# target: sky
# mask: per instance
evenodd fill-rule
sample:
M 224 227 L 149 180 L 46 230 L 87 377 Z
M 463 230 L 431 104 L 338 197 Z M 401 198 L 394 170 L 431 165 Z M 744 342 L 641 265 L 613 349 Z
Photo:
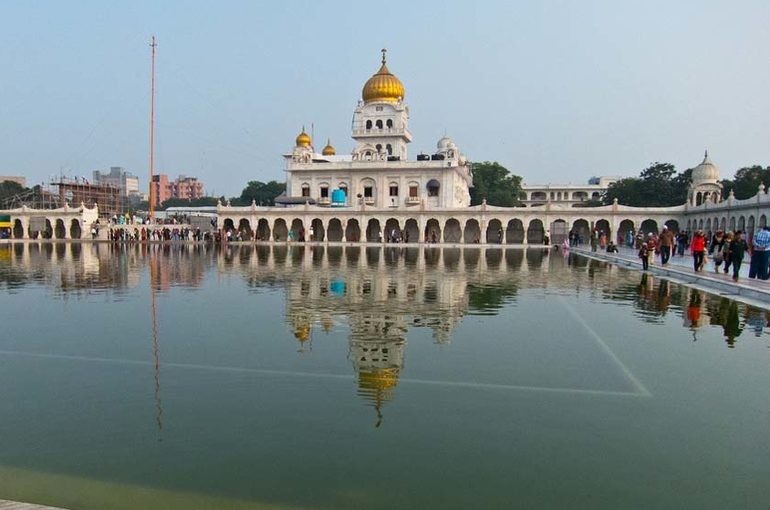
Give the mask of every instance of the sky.
M 413 138 L 409 156 L 431 151 L 446 132 L 471 161 L 497 161 L 529 183 L 583 183 L 595 175 L 635 176 L 652 162 L 671 162 L 681 171 L 699 164 L 705 148 L 725 178 L 743 166 L 770 162 L 770 1 L 615 0 L 611 1 L 322 1 L 113 2 L 1 0 L 0 17 L 0 175 L 25 175 L 30 186 L 59 175 L 91 177 L 93 170 L 122 166 L 140 177 L 140 186 L 146 190 L 149 166 L 150 36 L 157 36 L 156 173 L 198 176 L 212 195 L 236 196 L 249 180 L 284 180 L 282 153 L 290 151 L 302 126 L 314 127 L 314 144 L 319 151 L 329 137 L 339 153 L 349 153 L 355 143 L 350 137 L 351 117 L 365 81 L 379 68 L 380 48 L 388 48 L 388 68 L 404 82 Z

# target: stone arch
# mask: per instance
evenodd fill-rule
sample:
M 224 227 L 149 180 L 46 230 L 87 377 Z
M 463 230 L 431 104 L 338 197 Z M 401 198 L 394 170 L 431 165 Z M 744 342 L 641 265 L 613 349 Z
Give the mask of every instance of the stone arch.
M 396 240 L 401 239 L 402 235 L 399 221 L 395 218 L 388 218 L 385 223 L 385 228 L 383 237 L 386 242 L 391 242 L 395 239 Z
M 764 228 L 766 225 L 767 227 L 767 218 L 765 214 L 763 214 L 760 216 L 758 228 Z
M 70 239 L 81 239 L 82 235 L 82 229 L 80 223 L 78 219 L 72 219 L 70 226 Z
M 534 219 L 529 222 L 527 230 L 527 236 L 526 238 L 527 244 L 542 244 L 544 239 L 545 231 L 542 221 L 539 219 Z
M 487 223 L 486 236 L 486 243 L 499 244 L 503 244 L 504 233 L 501 220 L 497 219 L 492 219 Z
M 630 219 L 625 219 L 620 222 L 618 229 L 618 236 L 619 244 L 622 243 L 629 247 L 634 245 L 634 222 Z
M 304 242 L 306 234 L 303 221 L 299 218 L 294 218 L 292 221 L 289 233 L 292 241 Z
M 705 230 L 705 232 L 712 232 L 712 225 L 711 218 L 707 218 L 704 226 Z
M 701 192 L 697 192 L 696 194 L 695 201 L 695 205 L 698 206 L 702 204 L 703 202 L 703 196 Z
M 419 242 L 420 240 L 419 226 L 416 220 L 412 218 L 406 220 L 404 228 L 404 242 L 408 242 L 412 243 Z
M 64 222 L 61 218 L 60 218 L 56 220 L 54 231 L 55 237 L 58 239 L 64 239 L 66 236 L 66 228 Z
M 704 224 L 703 218 L 698 221 L 698 228 L 699 230 L 703 230 Z
M 258 220 L 257 227 L 256 236 L 257 240 L 266 241 L 270 240 L 271 234 L 271 230 L 267 219 L 263 218 Z
M 311 222 L 311 226 L 313 233 L 311 239 L 308 235 L 308 241 L 315 242 L 324 242 L 326 233 L 324 228 L 323 221 L 319 218 L 314 218 Z
M 242 241 L 248 241 L 252 240 L 252 236 L 253 234 L 249 219 L 243 218 L 239 220 L 238 231 L 241 235 Z
M 746 221 L 744 216 L 742 215 L 741 215 L 738 220 L 737 229 L 743 231 L 745 231 Z
M 749 240 L 752 240 L 756 229 L 755 224 L 755 220 L 753 215 L 749 216 L 746 228 L 748 235 Z
M 595 227 L 602 233 L 606 235 L 608 240 L 612 238 L 611 236 L 612 234 L 609 221 L 605 219 L 600 219 L 595 223 Z
M 327 240 L 331 242 L 341 242 L 343 237 L 343 232 L 341 220 L 337 218 L 331 218 L 328 223 L 326 235 Z
M 724 232 L 726 229 L 727 224 L 726 221 L 726 217 L 722 217 L 719 223 L 720 227 L 720 231 L 721 230 Z
M 444 232 L 443 241 L 449 243 L 457 243 L 461 242 L 462 238 L 462 229 L 460 224 L 458 220 L 454 218 L 451 218 L 446 221 L 444 228 Z
M 359 223 L 357 219 L 348 219 L 345 230 L 345 237 L 348 242 L 359 242 L 361 239 L 361 229 Z
M 234 220 L 230 218 L 225 218 L 224 222 L 223 223 L 223 229 L 225 232 L 230 231 L 235 231 Z
M 441 228 L 439 223 L 437 219 L 431 217 L 426 223 L 424 234 L 424 238 L 426 243 L 431 243 L 440 242 L 441 238 Z
M 572 227 L 573 232 L 578 236 L 578 244 L 589 242 L 590 238 L 590 228 L 589 224 L 587 220 L 582 218 L 574 221 Z
M 519 219 L 511 219 L 508 223 L 506 228 L 505 237 L 507 244 L 523 244 L 525 237 L 525 232 L 522 221 Z
M 730 217 L 729 222 L 729 230 L 734 232 L 736 229 L 736 218 L 734 217 Z
M 564 240 L 568 238 L 568 232 L 569 230 L 567 222 L 563 219 L 560 218 L 553 221 L 550 226 L 549 231 L 549 243 L 552 245 L 561 245 Z
M 658 224 L 656 220 L 650 219 L 645 219 L 641 224 L 639 229 L 646 237 L 649 233 L 658 234 Z
M 381 228 L 379 220 L 375 218 L 370 218 L 367 224 L 366 233 L 366 242 L 381 242 L 382 238 L 381 232 Z
M 677 220 L 673 219 L 668 219 L 664 224 L 668 229 L 669 230 L 675 233 L 679 233 L 679 224 Z
M 275 241 L 288 241 L 288 228 L 285 219 L 279 218 L 275 220 L 273 228 L 273 236 Z
M 22 223 L 20 219 L 15 219 L 14 222 L 13 233 L 13 237 L 16 239 L 22 239 L 24 236 L 24 231 Z
M 475 218 L 473 218 L 466 221 L 463 231 L 463 240 L 465 244 L 476 244 L 480 243 L 481 239 L 481 231 L 479 223 Z

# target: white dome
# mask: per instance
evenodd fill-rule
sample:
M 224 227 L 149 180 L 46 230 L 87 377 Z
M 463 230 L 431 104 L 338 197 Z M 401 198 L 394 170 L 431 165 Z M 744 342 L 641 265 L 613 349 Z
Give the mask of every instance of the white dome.
M 718 168 L 711 162 L 706 151 L 704 159 L 692 172 L 692 180 L 693 184 L 707 182 L 717 182 L 720 176 Z
M 437 145 L 437 149 L 440 150 L 444 150 L 456 147 L 454 143 L 449 137 L 445 136 L 438 141 Z

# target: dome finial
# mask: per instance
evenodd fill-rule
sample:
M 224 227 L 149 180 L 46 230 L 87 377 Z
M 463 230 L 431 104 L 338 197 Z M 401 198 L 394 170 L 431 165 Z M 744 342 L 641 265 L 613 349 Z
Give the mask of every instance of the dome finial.
M 381 61 L 383 65 L 386 64 L 386 54 L 387 50 L 388 49 L 385 48 L 381 49 L 382 55 L 382 59 Z
M 704 158 L 708 158 L 708 152 L 706 148 L 705 151 Z

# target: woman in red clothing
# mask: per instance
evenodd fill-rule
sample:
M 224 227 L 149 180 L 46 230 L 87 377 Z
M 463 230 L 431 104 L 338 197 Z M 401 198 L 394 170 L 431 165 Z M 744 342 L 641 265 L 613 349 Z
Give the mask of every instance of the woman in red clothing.
M 695 232 L 691 245 L 691 250 L 693 258 L 694 266 L 694 270 L 697 272 L 702 270 L 704 261 L 705 243 L 705 238 L 703 231 L 699 230 Z

